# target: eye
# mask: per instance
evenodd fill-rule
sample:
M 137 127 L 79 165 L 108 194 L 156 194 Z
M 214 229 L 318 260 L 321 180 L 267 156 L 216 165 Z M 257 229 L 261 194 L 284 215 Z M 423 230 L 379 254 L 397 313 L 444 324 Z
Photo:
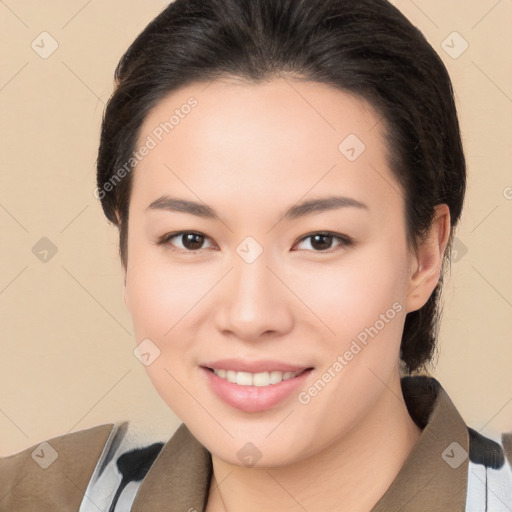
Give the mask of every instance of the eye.
M 338 247 L 344 247 L 349 246 L 353 244 L 353 240 L 349 236 L 328 232 L 318 232 L 316 233 L 312 233 L 301 238 L 298 243 L 311 239 L 309 245 L 313 248 L 313 252 L 324 252 L 331 253 L 336 251 L 328 251 L 325 249 L 329 249 L 331 245 L 333 240 L 337 240 L 339 242 Z
M 169 245 L 174 246 L 175 244 L 170 241 L 176 239 L 181 240 L 181 247 L 178 246 L 178 249 L 180 249 L 184 252 L 198 252 L 198 249 L 202 249 L 203 242 L 209 238 L 201 233 L 197 232 L 187 231 L 178 232 L 167 234 L 159 238 L 156 245 Z

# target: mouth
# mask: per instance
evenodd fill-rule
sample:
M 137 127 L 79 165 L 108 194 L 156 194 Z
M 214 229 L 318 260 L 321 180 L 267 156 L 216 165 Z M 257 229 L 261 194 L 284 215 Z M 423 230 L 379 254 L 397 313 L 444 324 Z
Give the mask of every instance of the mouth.
M 307 382 L 314 371 L 313 367 L 305 368 L 295 372 L 267 371 L 254 373 L 201 366 L 199 367 L 209 389 L 226 404 L 239 410 L 250 413 L 261 412 L 277 407 L 281 403 L 300 387 L 306 387 Z

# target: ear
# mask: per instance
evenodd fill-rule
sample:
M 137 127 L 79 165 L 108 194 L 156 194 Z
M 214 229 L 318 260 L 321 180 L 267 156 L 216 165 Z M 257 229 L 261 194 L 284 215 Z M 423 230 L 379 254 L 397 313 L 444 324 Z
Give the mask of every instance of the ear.
M 444 254 L 450 235 L 450 213 L 447 204 L 440 204 L 435 207 L 435 215 L 428 233 L 424 241 L 420 242 L 416 252 L 413 255 L 410 267 L 410 272 L 406 302 L 406 313 L 420 309 L 427 301 L 438 283 L 442 267 Z

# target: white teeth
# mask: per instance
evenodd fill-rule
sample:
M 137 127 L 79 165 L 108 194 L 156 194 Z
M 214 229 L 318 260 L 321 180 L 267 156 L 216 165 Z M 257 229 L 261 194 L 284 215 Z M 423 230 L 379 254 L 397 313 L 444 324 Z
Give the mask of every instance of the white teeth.
M 261 387 L 279 383 L 283 380 L 287 380 L 296 376 L 302 372 L 302 370 L 297 372 L 285 372 L 277 371 L 256 373 L 256 374 L 245 372 L 237 372 L 232 370 L 214 369 L 214 373 L 219 377 L 242 386 L 259 386 Z
M 239 385 L 247 386 L 252 384 L 253 379 L 253 375 L 249 373 L 245 372 L 236 372 L 236 383 Z

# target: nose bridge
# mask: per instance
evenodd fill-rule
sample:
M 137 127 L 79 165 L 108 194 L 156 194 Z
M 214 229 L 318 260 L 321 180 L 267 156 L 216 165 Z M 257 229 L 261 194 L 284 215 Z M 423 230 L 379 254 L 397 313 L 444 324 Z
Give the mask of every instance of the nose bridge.
M 268 268 L 271 264 L 270 259 L 270 251 L 267 250 L 252 237 L 247 237 L 236 249 L 236 256 L 233 261 L 234 267 L 232 274 L 232 282 L 233 298 L 234 302 L 231 307 L 235 309 L 238 308 L 248 321 L 253 316 L 263 313 L 263 310 L 269 308 L 269 303 L 275 295 L 268 292 L 275 287 L 275 283 L 271 282 L 276 278 Z
M 283 285 L 270 269 L 272 265 L 271 251 L 266 249 L 252 237 L 248 237 L 239 244 L 233 257 L 233 268 L 227 277 L 220 299 L 220 313 L 217 319 L 218 329 L 234 331 L 242 338 L 253 338 L 267 331 L 278 331 L 284 329 L 290 320 L 286 305 L 286 298 L 283 294 Z

